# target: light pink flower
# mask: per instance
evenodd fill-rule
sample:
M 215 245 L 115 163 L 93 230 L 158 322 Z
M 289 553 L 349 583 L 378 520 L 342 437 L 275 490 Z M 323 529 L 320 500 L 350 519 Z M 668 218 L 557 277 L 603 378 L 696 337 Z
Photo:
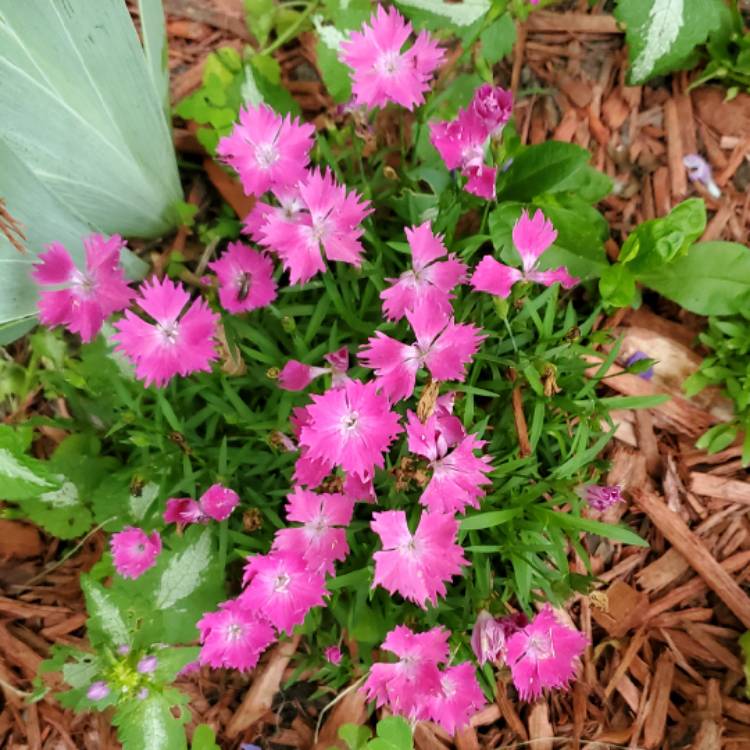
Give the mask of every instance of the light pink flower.
M 470 324 L 457 324 L 450 318 L 434 310 L 428 301 L 422 301 L 413 309 L 405 312 L 416 338 L 414 345 L 406 345 L 378 331 L 361 350 L 360 359 L 363 365 L 375 371 L 377 386 L 394 402 L 411 396 L 415 387 L 416 375 L 421 365 L 427 368 L 433 379 L 441 381 L 454 380 L 463 381 L 465 377 L 465 367 L 471 360 L 484 338 L 479 329 Z
M 92 701 L 98 701 L 107 697 L 110 693 L 110 689 L 106 681 L 94 681 L 88 688 L 86 695 L 87 698 Z
M 522 270 L 501 263 L 491 256 L 485 256 L 476 267 L 470 282 L 476 291 L 483 291 L 504 298 L 508 297 L 514 284 L 522 280 L 539 283 L 549 287 L 558 281 L 566 289 L 572 288 L 579 280 L 569 274 L 564 267 L 546 271 L 538 270 L 539 258 L 555 241 L 557 233 L 550 221 L 545 218 L 541 210 L 537 210 L 532 219 L 525 210 L 514 226 L 512 235 L 514 244 L 522 260 Z
M 301 522 L 303 526 L 280 529 L 276 532 L 273 548 L 278 550 L 301 553 L 308 567 L 312 570 L 333 574 L 335 570 L 335 561 L 344 561 L 349 551 L 345 528 L 350 523 L 354 506 L 354 500 L 342 494 L 326 493 L 319 494 L 297 487 L 287 498 L 286 512 L 288 521 Z
M 148 535 L 141 529 L 136 527 L 127 527 L 121 531 L 112 535 L 110 542 L 111 551 L 115 568 L 120 575 L 127 578 L 136 579 L 156 564 L 156 559 L 162 548 L 162 544 L 159 532 L 155 531 Z
M 439 626 L 424 633 L 415 633 L 405 626 L 398 626 L 387 634 L 381 648 L 400 657 L 396 663 L 377 663 L 372 666 L 367 679 L 362 688 L 369 700 L 375 700 L 378 707 L 388 704 L 394 712 L 414 719 L 426 718 L 426 704 L 430 696 L 439 694 L 441 687 L 441 674 L 438 668 L 439 663 L 447 661 L 449 653 L 448 646 L 449 632 Z
M 246 194 L 259 196 L 272 188 L 282 188 L 295 185 L 303 176 L 313 144 L 314 126 L 292 118 L 280 116 L 265 104 L 241 109 L 239 115 L 240 122 L 235 124 L 230 135 L 221 138 L 216 150 L 218 156 L 238 173 Z
M 473 434 L 463 436 L 454 447 L 446 438 L 441 428 L 441 420 L 435 413 L 422 424 L 414 412 L 408 411 L 407 416 L 407 434 L 409 451 L 427 458 L 432 469 L 432 476 L 419 501 L 432 512 L 443 513 L 464 513 L 466 506 L 479 507 L 479 499 L 486 493 L 482 486 L 492 483 L 487 475 L 491 470 L 490 457 L 485 455 L 478 457 L 474 453 L 485 445 Z
M 334 352 L 327 354 L 324 358 L 329 365 L 328 367 L 318 367 L 306 364 L 296 360 L 289 360 L 279 373 L 278 384 L 283 390 L 296 391 L 303 390 L 316 378 L 330 373 L 332 377 L 332 383 L 334 387 L 342 384 L 347 378 L 349 355 L 348 350 L 345 346 Z
M 345 186 L 337 184 L 330 171 L 311 170 L 298 186 L 300 202 L 303 208 L 292 219 L 280 218 L 277 213 L 269 213 L 260 231 L 261 243 L 279 255 L 285 268 L 289 271 L 291 284 L 304 283 L 317 273 L 325 270 L 323 255 L 329 260 L 337 260 L 359 267 L 364 249 L 360 241 L 363 230 L 360 224 L 371 211 L 370 204 L 354 191 L 348 192 Z
M 428 711 L 431 719 L 438 724 L 451 736 L 455 734 L 456 730 L 467 726 L 470 720 L 486 703 L 483 693 L 477 681 L 474 666 L 467 661 L 447 668 L 440 675 L 440 689 L 436 695 L 428 699 Z
M 403 431 L 397 413 L 390 411 L 387 397 L 378 393 L 376 384 L 372 382 L 364 384 L 358 381 L 350 380 L 338 388 L 331 388 L 323 394 L 311 396 L 313 403 L 307 406 L 308 423 L 300 428 L 300 445 L 307 449 L 306 454 L 308 458 L 339 466 L 347 472 L 355 473 L 363 482 L 370 479 L 376 466 L 382 468 L 384 464 L 384 455 L 395 437 Z
M 127 309 L 125 317 L 113 325 L 119 332 L 112 337 L 117 342 L 116 351 L 122 352 L 134 363 L 136 376 L 148 385 L 153 383 L 162 388 L 176 373 L 184 376 L 197 371 L 210 372 L 210 362 L 218 357 L 214 340 L 219 316 L 211 311 L 202 299 L 196 300 L 186 308 L 190 296 L 183 287 L 166 278 L 160 282 L 156 279 L 145 282 L 140 286 L 138 304 L 140 310 L 150 316 L 153 322 L 148 321 Z
M 87 266 L 83 272 L 75 266 L 67 249 L 60 243 L 55 242 L 46 246 L 46 251 L 40 254 L 32 272 L 33 279 L 40 286 L 39 317 L 42 324 L 49 326 L 61 325 L 71 332 L 79 334 L 83 342 L 89 342 L 97 335 L 105 319 L 114 313 L 127 307 L 135 293 L 129 288 L 120 264 L 120 254 L 126 243 L 117 234 L 107 238 L 101 235 L 93 234 L 83 239 Z
M 326 660 L 330 663 L 334 665 L 340 665 L 342 658 L 342 654 L 341 649 L 337 646 L 328 646 L 324 651 L 324 656 Z
M 373 586 L 380 585 L 391 593 L 398 592 L 405 598 L 424 608 L 428 600 L 435 606 L 438 596 L 444 596 L 446 592 L 445 582 L 460 574 L 462 566 L 468 564 L 461 547 L 456 541 L 458 521 L 449 514 L 423 512 L 416 531 L 413 535 L 407 525 L 405 511 L 395 511 L 374 512 L 371 528 L 379 536 L 384 549 L 374 553 L 375 567 Z
M 266 555 L 256 555 L 249 558 L 244 571 L 243 583 L 247 586 L 240 596 L 242 604 L 261 615 L 277 628 L 278 632 L 285 632 L 290 635 L 294 627 L 303 622 L 311 607 L 323 605 L 323 597 L 327 593 L 323 574 L 309 568 L 303 556 L 298 552 L 286 550 L 275 550 Z
M 220 603 L 218 611 L 205 613 L 197 624 L 200 634 L 201 649 L 199 659 L 201 664 L 209 665 L 215 668 L 228 668 L 246 671 L 255 667 L 262 652 L 276 640 L 274 631 L 269 623 L 257 618 L 252 609 L 245 607 L 239 600 L 235 599 Z
M 209 263 L 209 267 L 216 273 L 219 281 L 219 299 L 223 307 L 231 313 L 240 313 L 267 306 L 277 297 L 277 288 L 273 276 L 273 264 L 269 257 L 240 242 L 232 242 L 219 260 Z
M 584 634 L 559 622 L 550 605 L 545 605 L 543 609 L 535 616 L 531 623 L 511 636 L 507 643 L 507 662 L 510 667 L 514 684 L 523 700 L 537 699 L 545 688 L 565 688 L 576 673 L 577 663 L 587 644 L 587 640 Z
M 494 662 L 505 661 L 507 641 L 512 634 L 528 625 L 528 621 L 523 613 L 517 613 L 501 618 L 496 618 L 483 609 L 478 615 L 471 635 L 471 645 L 480 666 L 489 661 Z
M 430 139 L 436 149 L 440 154 L 448 169 L 459 169 L 464 176 L 468 178 L 465 188 L 468 192 L 489 200 L 495 197 L 496 168 L 485 164 L 485 157 L 490 137 L 489 124 L 472 108 L 460 110 L 454 121 L 430 123 Z
M 239 502 L 239 497 L 236 492 L 217 483 L 209 487 L 203 494 L 200 499 L 200 504 L 203 511 L 207 516 L 216 521 L 223 521 L 229 517 Z
M 410 110 L 424 102 L 424 94 L 429 90 L 429 80 L 443 59 L 444 52 L 426 31 L 422 31 L 409 49 L 403 49 L 413 31 L 412 26 L 395 8 L 386 9 L 379 4 L 376 12 L 360 31 L 351 33 L 350 38 L 341 44 L 342 54 L 340 59 L 353 70 L 352 90 L 354 106 L 381 107 L 392 101 Z
M 183 526 L 193 523 L 206 523 L 211 519 L 218 521 L 222 521 L 229 517 L 239 501 L 239 497 L 236 492 L 219 484 L 214 484 L 202 495 L 198 502 L 190 498 L 172 498 L 167 501 L 164 519 L 166 523 L 174 523 Z
M 428 305 L 437 313 L 448 315 L 452 312 L 451 301 L 454 297 L 451 290 L 465 279 L 467 267 L 452 254 L 448 255 L 441 235 L 433 235 L 429 221 L 421 225 L 406 229 L 405 233 L 412 253 L 412 270 L 402 273 L 398 279 L 387 279 L 392 284 L 380 293 L 380 297 L 383 301 L 383 310 L 388 320 L 397 320 L 421 303 Z M 437 260 L 447 255 L 449 259 L 442 261 Z
M 470 106 L 474 113 L 483 123 L 491 137 L 499 135 L 502 131 L 505 125 L 511 119 L 513 108 L 513 100 L 512 93 L 502 88 L 488 84 L 484 84 L 475 90 Z

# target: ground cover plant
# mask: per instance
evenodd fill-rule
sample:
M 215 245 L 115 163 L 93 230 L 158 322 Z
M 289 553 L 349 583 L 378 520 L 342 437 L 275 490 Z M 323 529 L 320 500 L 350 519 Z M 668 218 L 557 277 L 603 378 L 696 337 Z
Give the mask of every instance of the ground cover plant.
M 127 244 L 118 235 L 84 234 L 75 249 L 61 242 L 48 243 L 33 266 L 41 327 L 29 337 L 31 357 L 24 372 L 7 365 L 10 411 L 37 389 L 68 404 L 66 415 L 44 415 L 0 429 L 4 497 L 17 512 L 64 541 L 104 528 L 110 549 L 81 582 L 87 602 L 89 650 L 59 646 L 41 673 L 62 672 L 61 703 L 79 710 L 108 710 L 125 748 L 185 748 L 186 698 L 172 682 L 199 665 L 247 672 L 280 639 L 305 637 L 294 667 L 339 692 L 350 685 L 409 723 L 428 718 L 453 735 L 494 695 L 494 669 L 505 669 L 523 701 L 571 685 L 588 639 L 564 619 L 560 606 L 594 582 L 584 532 L 641 547 L 644 541 L 626 524 L 603 524 L 600 514 L 622 499 L 619 487 L 604 485 L 602 451 L 615 434 L 611 411 L 659 405 L 664 396 L 606 396 L 607 373 L 622 343 L 601 325 L 604 314 L 638 302 L 644 285 L 700 314 L 736 313 L 747 299 L 748 260 L 733 243 L 696 243 L 707 223 L 702 201 L 690 200 L 630 233 L 615 264 L 604 253 L 610 229 L 595 205 L 613 189 L 582 147 L 554 141 L 523 147 L 512 116 L 513 98 L 491 75 L 526 4 L 495 3 L 467 22 L 444 3 L 384 5 L 330 2 L 281 28 L 269 27 L 264 47 L 247 60 L 226 51 L 214 57 L 203 88 L 179 109 L 202 124 L 201 141 L 255 202 L 249 214 L 197 228 L 206 239 L 205 261 L 191 266 L 178 256 L 138 285 L 129 282 L 120 262 Z M 298 117 L 274 72 L 270 35 L 289 40 L 307 18 L 319 34 L 322 76 L 342 104 L 339 123 L 320 131 Z M 376 739 L 352 730 L 342 738 L 351 746 L 410 746 L 409 724 L 380 722 Z M 30 454 L 36 429 L 59 428 L 68 434 L 48 461 Z M 729 257 L 735 258 L 733 279 L 713 271 Z M 652 363 L 647 356 L 629 365 L 635 375 Z M 207 727 L 196 733 L 207 747 L 214 742 Z M 385 126 L 390 137 L 380 146 L 375 133 Z M 581 560 L 583 574 L 570 567 L 571 554 Z

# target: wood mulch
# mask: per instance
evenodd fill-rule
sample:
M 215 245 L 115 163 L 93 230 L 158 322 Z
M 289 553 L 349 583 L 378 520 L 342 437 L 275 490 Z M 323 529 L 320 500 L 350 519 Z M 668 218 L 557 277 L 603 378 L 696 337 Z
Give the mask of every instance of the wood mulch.
M 498 674 L 498 696 L 453 741 L 431 723 L 418 724 L 415 737 L 418 750 L 500 748 L 527 743 L 536 750 L 566 747 L 694 748 L 698 750 L 739 750 L 750 747 L 750 704 L 743 698 L 744 678 L 737 638 L 750 627 L 750 483 L 737 444 L 711 457 L 693 448 L 697 435 L 732 412 L 731 407 L 716 391 L 686 399 L 680 385 L 701 360 L 692 345 L 703 321 L 653 297 L 646 306 L 601 322 L 623 336 L 621 357 L 607 381 L 614 394 L 670 393 L 672 400 L 650 411 L 617 413 L 608 482 L 622 484 L 627 501 L 596 517 L 626 523 L 650 542 L 650 549 L 633 548 L 589 535 L 582 536 L 599 581 L 591 595 L 576 597 L 567 608 L 570 618 L 590 639 L 578 680 L 570 692 L 556 692 L 533 704 L 520 703 L 504 675 Z M 642 87 L 625 87 L 623 38 L 612 18 L 583 0 L 569 3 L 567 12 L 537 11 L 521 29 L 512 61 L 500 67 L 498 78 L 519 93 L 515 116 L 524 139 L 533 144 L 551 138 L 577 143 L 593 151 L 595 165 L 612 176 L 617 187 L 602 207 L 614 231 L 608 250 L 615 258 L 620 244 L 635 223 L 663 214 L 691 193 L 703 196 L 711 214 L 705 238 L 746 241 L 750 200 L 750 96 L 726 103 L 720 90 L 708 87 L 689 92 L 690 73 Z M 84 608 L 77 578 L 97 561 L 106 540 L 100 532 L 85 539 L 70 557 L 59 564 L 58 543 L 26 524 L 0 519 L 0 747 L 104 750 L 119 747 L 106 715 L 73 715 L 48 698 L 28 707 L 24 701 L 40 663 L 54 643 L 85 645 Z M 277 749 L 325 750 L 333 744 L 340 724 L 366 720 L 366 705 L 355 690 L 311 700 L 315 686 L 305 681 L 283 689 L 293 670 L 291 656 L 305 645 L 294 639 L 271 650 L 251 676 L 204 670 L 180 684 L 190 695 L 194 722 L 209 722 L 218 731 L 221 748 L 237 748 L 245 741 Z M 225 43 L 240 47 L 248 41 L 241 0 L 166 0 L 174 101 L 198 87 L 205 55 Z M 323 124 L 331 103 L 309 73 L 315 62 L 312 41 L 304 37 L 301 43 L 278 53 L 284 75 L 308 116 Z M 710 161 L 723 195 L 717 201 L 687 179 L 681 157 L 698 151 Z M 204 200 L 212 182 L 233 206 L 242 195 L 222 171 L 211 168 L 189 189 L 193 202 Z M 651 380 L 617 371 L 635 350 L 658 360 Z M 175 134 L 178 147 L 195 154 L 197 145 L 184 127 Z M 194 241 L 183 235 L 169 241 L 181 247 Z M 583 572 L 581 561 L 571 556 L 571 565 Z

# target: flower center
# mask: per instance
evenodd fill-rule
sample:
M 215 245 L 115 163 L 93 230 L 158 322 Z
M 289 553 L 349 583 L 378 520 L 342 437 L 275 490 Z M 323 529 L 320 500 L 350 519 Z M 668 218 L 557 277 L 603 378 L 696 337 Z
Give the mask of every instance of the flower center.
M 142 555 L 145 551 L 145 545 L 141 543 L 141 544 L 136 545 L 136 552 Z
M 392 76 L 399 72 L 402 60 L 400 53 L 397 51 L 389 50 L 381 53 L 375 64 L 375 69 L 384 76 Z
M 343 416 L 341 419 L 341 426 L 344 431 L 349 432 L 353 431 L 357 427 L 359 418 L 359 414 L 355 411 L 351 411 Z
M 268 169 L 279 160 L 280 156 L 279 152 L 274 143 L 267 143 L 256 146 L 255 157 L 258 164 L 262 169 Z
M 170 345 L 174 345 L 177 341 L 179 333 L 179 327 L 178 322 L 175 320 L 165 323 L 158 323 L 157 328 L 161 334 L 164 343 Z
M 72 285 L 79 295 L 87 298 L 93 296 L 96 290 L 96 281 L 88 274 L 77 269 L 72 276 Z
M 242 626 L 236 623 L 232 623 L 227 627 L 226 632 L 226 636 L 227 640 L 234 641 L 239 641 L 243 634 L 243 630 Z
M 527 649 L 530 656 L 536 661 L 540 661 L 553 658 L 555 654 L 553 642 L 550 633 L 544 634 L 534 634 L 529 639 Z
M 278 593 L 283 593 L 288 589 L 291 579 L 289 575 L 284 572 L 276 577 L 273 587 L 274 591 Z

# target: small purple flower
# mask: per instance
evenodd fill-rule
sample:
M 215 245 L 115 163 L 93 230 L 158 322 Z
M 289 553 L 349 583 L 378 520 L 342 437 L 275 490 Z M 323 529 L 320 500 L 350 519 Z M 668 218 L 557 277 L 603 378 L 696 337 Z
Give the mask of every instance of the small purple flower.
M 139 691 L 136 695 L 136 697 L 140 700 L 144 700 L 148 697 L 149 693 L 149 692 L 148 688 L 144 687 L 139 690 Z
M 712 196 L 717 199 L 721 197 L 721 191 L 714 181 L 711 168 L 707 161 L 698 154 L 689 154 L 683 157 L 683 163 L 687 170 L 689 178 L 693 181 L 702 182 Z
M 98 701 L 106 698 L 109 694 L 110 690 L 106 682 L 102 681 L 96 681 L 91 684 L 88 689 L 86 694 L 88 699 L 92 701 Z
M 583 488 L 582 498 L 595 510 L 602 511 L 623 500 L 621 488 L 617 485 L 608 486 L 606 485 L 588 485 Z
M 153 655 L 143 657 L 138 663 L 137 666 L 137 671 L 141 674 L 149 674 L 155 671 L 158 665 L 158 661 L 157 657 Z
M 626 366 L 630 367 L 634 364 L 639 361 L 650 359 L 650 357 L 645 353 L 641 351 L 635 351 L 626 361 Z M 649 367 L 648 369 L 638 374 L 643 380 L 651 380 L 654 375 L 654 371 L 653 367 Z
M 130 646 L 127 644 L 122 644 L 118 646 L 116 650 L 119 655 L 124 656 L 128 655 L 130 652 Z

